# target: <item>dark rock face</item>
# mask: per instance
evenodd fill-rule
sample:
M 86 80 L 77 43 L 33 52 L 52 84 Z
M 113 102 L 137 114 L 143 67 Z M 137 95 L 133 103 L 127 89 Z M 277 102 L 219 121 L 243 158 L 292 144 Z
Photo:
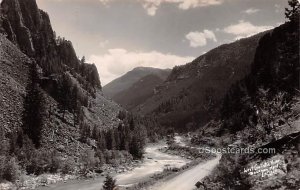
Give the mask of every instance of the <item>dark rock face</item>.
M 7 17 L 8 22 L 10 22 L 6 24 L 11 26 L 12 31 L 6 31 L 9 35 L 9 39 L 18 45 L 23 52 L 30 56 L 36 56 L 34 55 L 45 53 L 47 46 L 54 43 L 54 35 L 53 31 L 51 27 L 50 20 L 48 16 L 45 12 L 39 10 L 35 1 L 33 0 L 6 0 L 2 2 L 3 12 Z M 9 27 L 5 27 L 8 29 Z
M 70 41 L 66 41 L 66 42 L 58 44 L 57 49 L 58 54 L 63 63 L 65 63 L 70 67 L 75 69 L 78 70 L 78 66 L 79 66 L 77 57 L 74 49 L 71 42 Z
M 239 114 L 246 110 L 249 112 L 243 116 L 238 116 L 238 121 L 243 120 L 246 122 L 250 114 L 255 115 L 253 108 L 246 108 L 244 100 L 250 97 L 252 101 L 251 104 L 258 106 L 257 104 L 259 95 L 259 89 L 265 90 L 269 100 L 274 96 L 280 92 L 282 93 L 286 93 L 286 101 L 290 101 L 293 95 L 297 93 L 295 89 L 299 89 L 299 70 L 300 66 L 299 57 L 299 28 L 290 23 L 286 23 L 276 28 L 271 32 L 264 35 L 259 42 L 251 68 L 251 72 L 241 80 L 233 84 L 229 89 L 224 99 L 221 111 L 223 118 L 231 118 L 235 114 Z M 239 123 L 235 125 L 246 126 L 243 124 Z
M 56 37 L 51 25 L 49 17 L 47 13 L 41 10 L 39 10 L 35 0 L 4 0 L 1 5 L 2 9 L 2 28 L 7 35 L 8 39 L 14 43 L 27 55 L 35 59 L 42 68 L 46 76 L 48 76 L 54 73 L 59 74 L 67 70 L 73 70 L 78 73 L 90 83 L 89 78 L 92 78 L 98 81 L 93 81 L 97 87 L 101 87 L 101 85 L 96 66 L 90 66 L 87 64 L 80 64 L 71 42 L 61 38 L 56 39 Z M 80 70 L 89 70 L 89 73 L 80 72 Z M 70 68 L 66 68 L 64 65 L 68 66 Z M 92 76 L 86 75 L 88 74 L 92 74 Z
M 299 70 L 300 66 L 299 57 L 299 24 L 287 23 L 279 27 L 275 28 L 273 32 L 265 35 L 261 40 L 257 49 L 254 61 L 252 65 L 252 70 L 251 75 L 255 80 L 256 86 L 263 86 L 266 88 L 276 89 L 282 91 L 293 92 L 295 88 L 299 88 Z
M 289 111 L 291 107 L 283 105 L 290 105 L 294 100 L 294 96 L 299 96 L 299 67 L 299 29 L 295 27 L 292 23 L 286 23 L 276 28 L 270 33 L 265 34 L 261 39 L 257 48 L 254 60 L 251 66 L 251 72 L 245 77 L 230 87 L 223 102 L 221 113 L 224 123 L 222 129 L 230 130 L 232 132 L 241 131 L 247 126 L 253 125 L 260 121 L 259 117 L 268 117 L 274 121 L 267 120 L 266 124 L 261 125 L 266 129 L 268 135 L 273 130 L 274 126 L 283 126 L 284 120 L 291 116 L 284 116 L 284 113 Z M 280 108 L 272 107 L 274 105 L 280 105 Z M 281 110 L 280 114 L 274 110 Z M 270 127 L 269 123 L 275 123 Z M 284 102 L 284 104 L 278 103 L 279 102 Z M 260 114 L 256 114 L 257 110 Z
M 7 18 L 2 16 L 1 14 L 0 25 L 1 26 L 3 27 L 0 27 L 1 33 L 5 33 L 9 36 L 7 37 L 10 41 L 15 42 L 16 42 L 17 38 L 16 40 L 16 36 L 15 33 L 14 33 L 11 25 Z

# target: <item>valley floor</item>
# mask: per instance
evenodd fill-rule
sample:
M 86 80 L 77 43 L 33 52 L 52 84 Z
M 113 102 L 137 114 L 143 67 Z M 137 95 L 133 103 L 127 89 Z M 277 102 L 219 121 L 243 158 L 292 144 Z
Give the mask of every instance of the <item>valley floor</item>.
M 129 187 L 144 181 L 150 180 L 154 174 L 158 174 L 163 172 L 167 168 L 179 168 L 191 162 L 191 160 L 175 155 L 168 154 L 159 150 L 168 146 L 164 143 L 160 143 L 158 144 L 151 144 L 147 146 L 144 160 L 139 166 L 130 171 L 125 172 L 120 174 L 111 174 L 117 181 L 118 187 Z M 160 180 L 154 182 L 158 182 L 152 186 L 148 187 L 149 190 L 191 190 L 195 188 L 195 184 L 200 180 L 209 174 L 219 162 L 221 155 L 217 155 L 216 157 L 211 160 L 206 161 L 200 163 L 185 170 L 185 169 L 175 173 L 173 175 L 167 176 Z M 92 180 L 74 180 L 63 183 L 52 184 L 46 187 L 41 187 L 37 189 L 42 190 L 100 190 L 106 177 L 102 176 L 96 178 Z M 181 137 L 175 137 L 175 141 L 178 145 L 183 146 L 187 146 Z
M 137 167 L 130 171 L 124 173 L 118 174 L 112 174 L 117 181 L 117 184 L 121 187 L 131 186 L 132 185 L 148 179 L 154 174 L 162 172 L 166 167 L 179 168 L 190 162 L 190 160 L 177 156 L 164 153 L 159 150 L 167 145 L 163 143 L 159 144 L 152 144 L 147 146 L 144 160 L 143 161 L 140 166 Z M 37 188 L 43 190 L 98 190 L 102 187 L 105 177 L 101 176 L 92 180 L 74 180 L 63 183 L 52 184 L 46 187 Z

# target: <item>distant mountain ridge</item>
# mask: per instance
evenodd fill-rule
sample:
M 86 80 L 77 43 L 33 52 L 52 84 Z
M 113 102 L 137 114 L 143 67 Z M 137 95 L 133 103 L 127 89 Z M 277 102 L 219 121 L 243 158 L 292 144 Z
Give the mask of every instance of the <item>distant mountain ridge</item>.
M 148 75 L 156 76 L 155 79 L 157 85 L 161 82 L 167 79 L 167 78 L 171 71 L 171 69 L 163 69 L 147 67 L 137 67 L 118 78 L 109 83 L 103 87 L 103 93 L 114 100 L 114 96 L 120 97 L 123 91 L 127 91 L 130 88 L 136 83 Z M 145 78 L 148 80 L 152 77 L 148 77 L 150 78 Z M 151 86 L 155 86 L 153 82 Z M 118 101 L 121 98 L 117 98 Z
M 125 108 L 128 110 L 132 110 L 139 105 L 143 103 L 149 98 L 153 96 L 156 92 L 155 89 L 156 87 L 164 82 L 164 80 L 158 76 L 154 74 L 149 74 L 142 78 L 127 89 L 120 92 L 113 97 L 113 100 L 120 104 Z

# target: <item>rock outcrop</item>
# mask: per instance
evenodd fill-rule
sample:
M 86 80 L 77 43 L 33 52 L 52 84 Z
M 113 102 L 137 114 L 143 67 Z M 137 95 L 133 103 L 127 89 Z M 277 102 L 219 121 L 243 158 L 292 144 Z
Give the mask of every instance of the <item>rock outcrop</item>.
M 1 5 L 3 10 L 3 14 L 6 15 L 7 19 L 6 30 L 8 34 L 8 38 L 19 46 L 21 50 L 25 53 L 30 56 L 45 55 L 46 51 L 49 46 L 54 46 L 55 42 L 54 33 L 51 26 L 49 16 L 44 12 L 38 9 L 36 2 L 31 0 L 4 0 Z

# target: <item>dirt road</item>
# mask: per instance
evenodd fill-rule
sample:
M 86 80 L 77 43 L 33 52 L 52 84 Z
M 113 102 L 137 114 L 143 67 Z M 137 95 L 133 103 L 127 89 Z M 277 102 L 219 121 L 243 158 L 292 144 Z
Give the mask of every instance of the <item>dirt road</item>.
M 200 180 L 209 175 L 212 170 L 217 166 L 221 157 L 221 155 L 217 155 L 217 157 L 212 160 L 206 161 L 208 162 L 201 163 L 198 165 L 169 180 L 164 182 L 151 188 L 153 190 L 191 190 L 195 188 L 195 184 Z

